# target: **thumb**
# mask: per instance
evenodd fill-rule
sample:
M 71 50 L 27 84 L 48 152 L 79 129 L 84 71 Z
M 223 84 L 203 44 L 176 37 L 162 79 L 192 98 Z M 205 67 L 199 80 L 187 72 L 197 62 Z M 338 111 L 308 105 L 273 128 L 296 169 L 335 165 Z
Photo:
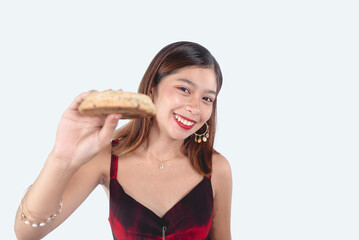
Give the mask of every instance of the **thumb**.
M 120 114 L 112 114 L 107 116 L 103 127 L 102 128 L 99 133 L 99 139 L 100 145 L 105 146 L 109 143 L 117 126 L 119 119 L 123 116 Z

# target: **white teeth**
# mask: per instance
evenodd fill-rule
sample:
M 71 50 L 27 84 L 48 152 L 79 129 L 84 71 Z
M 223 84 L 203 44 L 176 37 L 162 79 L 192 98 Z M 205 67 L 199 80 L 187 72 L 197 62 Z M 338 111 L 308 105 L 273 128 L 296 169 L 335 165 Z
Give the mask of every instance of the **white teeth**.
M 183 124 L 188 126 L 192 126 L 194 123 L 194 122 L 186 120 L 177 115 L 175 115 L 175 118 Z

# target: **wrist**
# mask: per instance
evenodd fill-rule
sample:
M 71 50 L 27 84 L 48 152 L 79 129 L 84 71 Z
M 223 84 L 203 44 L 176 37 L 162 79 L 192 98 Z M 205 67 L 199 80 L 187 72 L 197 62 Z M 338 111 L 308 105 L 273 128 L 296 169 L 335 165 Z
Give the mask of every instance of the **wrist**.
M 54 150 L 50 153 L 48 160 L 51 165 L 59 171 L 62 172 L 74 173 L 80 167 L 73 164 L 74 161 L 63 156 L 56 151 L 56 149 L 52 149 Z

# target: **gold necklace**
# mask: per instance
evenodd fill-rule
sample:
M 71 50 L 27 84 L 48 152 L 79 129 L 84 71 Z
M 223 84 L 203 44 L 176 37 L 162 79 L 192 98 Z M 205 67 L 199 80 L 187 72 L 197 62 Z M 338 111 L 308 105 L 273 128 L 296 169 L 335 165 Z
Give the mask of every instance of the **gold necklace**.
M 160 170 L 164 169 L 164 162 L 166 162 L 174 159 L 179 156 L 177 155 L 174 157 L 164 160 L 160 160 L 153 155 L 155 154 L 153 154 L 149 151 L 147 149 L 147 151 L 151 156 L 153 158 L 160 163 L 159 168 Z

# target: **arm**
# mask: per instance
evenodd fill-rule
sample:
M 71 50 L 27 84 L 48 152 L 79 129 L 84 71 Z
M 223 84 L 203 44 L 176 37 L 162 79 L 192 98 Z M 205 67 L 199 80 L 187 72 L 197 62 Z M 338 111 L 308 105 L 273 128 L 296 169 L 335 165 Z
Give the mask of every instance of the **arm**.
M 15 232 L 18 239 L 37 239 L 41 238 L 50 232 L 63 222 L 86 198 L 101 180 L 102 176 L 105 172 L 103 158 L 110 159 L 110 140 L 117 125 L 120 115 L 110 115 L 105 118 L 95 117 L 87 117 L 80 114 L 77 109 L 79 105 L 87 95 L 89 93 L 84 93 L 77 97 L 63 115 L 58 128 L 55 145 L 46 162 L 40 174 L 25 196 L 22 206 L 26 217 L 30 216 L 34 219 L 39 220 L 44 219 L 56 212 L 59 207 L 59 203 L 62 198 L 63 208 L 61 214 L 52 221 L 41 227 L 34 228 L 24 223 L 21 219 L 21 209 L 19 208 L 16 215 L 15 224 Z
M 227 240 L 231 239 L 230 225 L 231 213 L 232 184 L 232 178 L 230 165 L 227 159 L 220 155 L 218 154 L 213 156 L 213 163 L 212 184 L 214 191 L 214 203 L 213 218 L 211 230 L 210 235 L 212 240 Z
M 27 239 L 38 239 L 42 238 L 55 229 L 63 222 L 77 209 L 93 190 L 97 185 L 103 182 L 105 168 L 109 169 L 110 165 L 110 148 L 108 147 L 87 163 L 82 166 L 75 172 L 71 175 L 72 170 L 69 172 L 56 165 L 56 162 L 50 154 L 41 173 L 38 178 L 30 189 L 27 196 L 26 203 L 31 208 L 31 212 L 35 212 L 40 216 L 48 216 L 55 212 L 58 206 L 59 199 L 62 198 L 63 207 L 61 213 L 52 221 L 48 223 L 43 227 L 34 228 L 21 221 L 20 207 L 17 212 L 15 222 L 15 232 L 18 240 Z M 48 201 L 42 206 L 36 206 L 43 201 Z

